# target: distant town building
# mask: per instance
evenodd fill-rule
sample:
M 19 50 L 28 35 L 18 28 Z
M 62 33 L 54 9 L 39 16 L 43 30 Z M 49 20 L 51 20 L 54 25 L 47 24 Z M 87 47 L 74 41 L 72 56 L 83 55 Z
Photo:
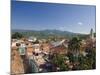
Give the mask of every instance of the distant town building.
M 35 54 L 36 53 L 41 53 L 40 44 L 35 44 L 33 46 Z
M 52 43 L 53 47 L 51 49 L 51 53 L 64 54 L 66 54 L 68 49 L 68 41 L 64 39 L 63 40 L 55 42 Z
M 48 54 L 49 54 L 50 50 L 50 48 L 53 46 L 49 43 L 43 43 L 41 46 L 43 53 Z
M 23 56 L 25 56 L 26 52 L 26 47 L 24 43 L 20 43 L 22 44 L 20 45 L 18 50 L 20 55 Z
M 32 36 L 28 38 L 28 41 L 33 42 L 34 42 L 38 39 L 36 37 Z
M 30 43 L 27 47 L 27 52 L 26 52 L 28 57 L 33 55 L 34 48 L 33 47 Z

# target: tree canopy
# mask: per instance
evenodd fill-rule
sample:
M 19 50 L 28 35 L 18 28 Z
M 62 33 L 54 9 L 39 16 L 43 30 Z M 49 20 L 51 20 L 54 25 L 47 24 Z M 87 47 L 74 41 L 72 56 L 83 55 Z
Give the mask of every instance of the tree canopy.
M 14 32 L 16 33 L 12 34 L 12 39 L 19 39 L 23 37 L 24 36 L 20 33 L 18 32 Z

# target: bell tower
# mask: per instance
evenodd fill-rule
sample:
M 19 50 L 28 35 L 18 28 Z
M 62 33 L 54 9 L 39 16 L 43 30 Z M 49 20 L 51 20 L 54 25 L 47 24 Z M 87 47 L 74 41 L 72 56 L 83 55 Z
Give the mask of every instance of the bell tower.
M 90 38 L 93 39 L 94 39 L 94 33 L 92 28 L 91 27 L 90 34 Z

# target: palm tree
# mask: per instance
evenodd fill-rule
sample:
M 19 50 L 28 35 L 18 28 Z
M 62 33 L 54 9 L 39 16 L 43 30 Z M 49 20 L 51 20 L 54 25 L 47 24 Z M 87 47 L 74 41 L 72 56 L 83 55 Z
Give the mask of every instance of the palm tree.
M 79 39 L 80 38 L 74 37 L 69 41 L 68 48 L 70 51 L 68 51 L 72 53 L 74 58 L 74 62 L 77 62 L 78 60 L 78 56 L 80 52 L 81 41 L 80 43 L 81 40 Z

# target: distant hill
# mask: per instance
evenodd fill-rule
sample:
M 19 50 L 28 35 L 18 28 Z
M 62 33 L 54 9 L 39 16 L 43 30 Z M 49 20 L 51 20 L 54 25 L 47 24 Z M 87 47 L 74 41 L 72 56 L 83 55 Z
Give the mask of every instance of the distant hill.
M 16 32 L 22 33 L 24 36 L 29 37 L 30 36 L 34 36 L 38 38 L 47 38 L 51 36 L 58 37 L 64 37 L 69 38 L 77 36 L 84 36 L 86 34 L 83 34 L 75 33 L 67 31 L 53 30 L 39 30 L 41 31 L 33 30 L 24 30 L 16 29 L 12 29 L 12 34 Z

